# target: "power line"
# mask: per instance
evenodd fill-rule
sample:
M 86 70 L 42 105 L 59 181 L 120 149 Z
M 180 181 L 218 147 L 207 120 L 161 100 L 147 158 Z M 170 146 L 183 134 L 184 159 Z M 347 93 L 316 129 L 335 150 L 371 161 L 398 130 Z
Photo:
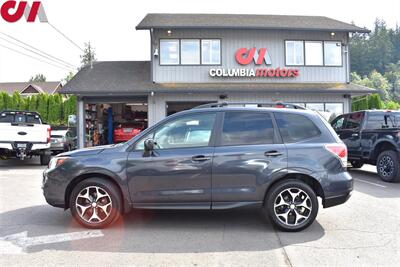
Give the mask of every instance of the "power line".
M 85 51 L 77 44 L 71 39 L 62 32 L 49 22 L 47 22 L 50 26 L 60 34 L 71 43 L 76 47 L 83 52 Z
M 10 50 L 14 52 L 28 57 L 44 63 L 51 65 L 55 67 L 69 71 L 71 71 L 71 69 L 67 69 L 66 67 L 56 65 L 52 63 L 45 61 L 41 59 L 27 54 L 20 51 L 14 49 L 10 47 L 0 44 L 0 47 L 2 47 Z
M 2 34 L 7 37 L 20 43 L 28 47 L 30 47 L 28 48 L 27 48 L 17 43 L 11 41 L 4 38 L 0 37 L 0 39 L 4 40 L 9 43 L 12 44 L 36 54 L 52 61 L 58 61 L 57 64 L 61 64 L 66 66 L 70 68 L 77 68 L 76 66 L 56 57 L 51 55 L 20 40 L 19 40 L 16 38 L 3 32 L 0 32 Z M 31 48 L 35 50 L 37 51 L 30 50 L 32 49 L 28 49 Z

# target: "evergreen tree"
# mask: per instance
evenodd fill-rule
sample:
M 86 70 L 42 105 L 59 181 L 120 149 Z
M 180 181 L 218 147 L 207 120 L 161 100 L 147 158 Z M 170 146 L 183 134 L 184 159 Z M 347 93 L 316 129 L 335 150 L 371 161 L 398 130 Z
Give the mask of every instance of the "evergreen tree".
M 40 94 L 38 95 L 37 108 L 37 113 L 38 111 L 44 121 L 47 122 L 48 120 L 48 102 L 49 98 L 47 94 Z

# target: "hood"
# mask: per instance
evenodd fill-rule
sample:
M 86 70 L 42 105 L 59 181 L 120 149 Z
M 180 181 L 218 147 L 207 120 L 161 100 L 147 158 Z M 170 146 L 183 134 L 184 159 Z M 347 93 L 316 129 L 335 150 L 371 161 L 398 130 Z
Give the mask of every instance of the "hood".
M 112 145 L 108 145 L 92 147 L 85 148 L 67 152 L 57 155 L 60 156 L 64 156 L 75 157 L 80 156 L 95 155 L 100 153 L 108 149 L 114 148 L 117 146 L 113 144 Z

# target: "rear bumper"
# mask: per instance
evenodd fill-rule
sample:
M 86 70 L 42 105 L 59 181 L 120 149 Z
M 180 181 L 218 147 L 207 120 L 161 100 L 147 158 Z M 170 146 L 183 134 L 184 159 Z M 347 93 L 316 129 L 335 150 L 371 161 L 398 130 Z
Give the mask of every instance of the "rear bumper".
M 340 173 L 328 175 L 328 178 L 325 184 L 324 196 L 323 203 L 323 208 L 327 208 L 342 204 L 346 202 L 350 197 L 352 193 L 353 189 L 353 179 L 349 173 L 346 171 Z

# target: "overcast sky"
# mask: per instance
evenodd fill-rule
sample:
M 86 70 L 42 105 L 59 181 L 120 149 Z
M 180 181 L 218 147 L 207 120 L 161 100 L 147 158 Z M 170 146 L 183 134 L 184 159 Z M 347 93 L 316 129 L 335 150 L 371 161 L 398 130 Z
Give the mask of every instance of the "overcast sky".
M 149 31 L 136 31 L 135 27 L 147 13 L 222 13 L 257 14 L 321 15 L 326 16 L 346 22 L 354 21 L 357 26 L 371 28 L 376 17 L 386 20 L 389 27 L 395 27 L 396 23 L 400 24 L 400 1 L 396 0 L 363 1 L 339 0 L 332 1 L 310 0 L 283 0 L 276 1 L 260 0 L 204 0 L 198 1 L 180 0 L 150 0 L 146 1 L 120 0 L 42 0 L 49 22 L 64 33 L 83 48 L 84 42 L 90 41 L 96 50 L 97 59 L 102 61 L 125 60 L 149 60 Z M 74 65 L 79 66 L 81 51 L 66 40 L 46 23 L 28 23 L 23 19 L 16 23 L 7 23 L 0 18 L 0 31 L 16 38 Z M 11 51 L 1 46 L 7 46 L 31 54 L 5 41 L 0 38 L 0 82 L 7 82 L 26 81 L 37 73 L 43 73 L 49 80 L 60 80 L 66 76 L 68 71 L 38 61 Z M 0 0 L 1 4 L 6 0 Z

